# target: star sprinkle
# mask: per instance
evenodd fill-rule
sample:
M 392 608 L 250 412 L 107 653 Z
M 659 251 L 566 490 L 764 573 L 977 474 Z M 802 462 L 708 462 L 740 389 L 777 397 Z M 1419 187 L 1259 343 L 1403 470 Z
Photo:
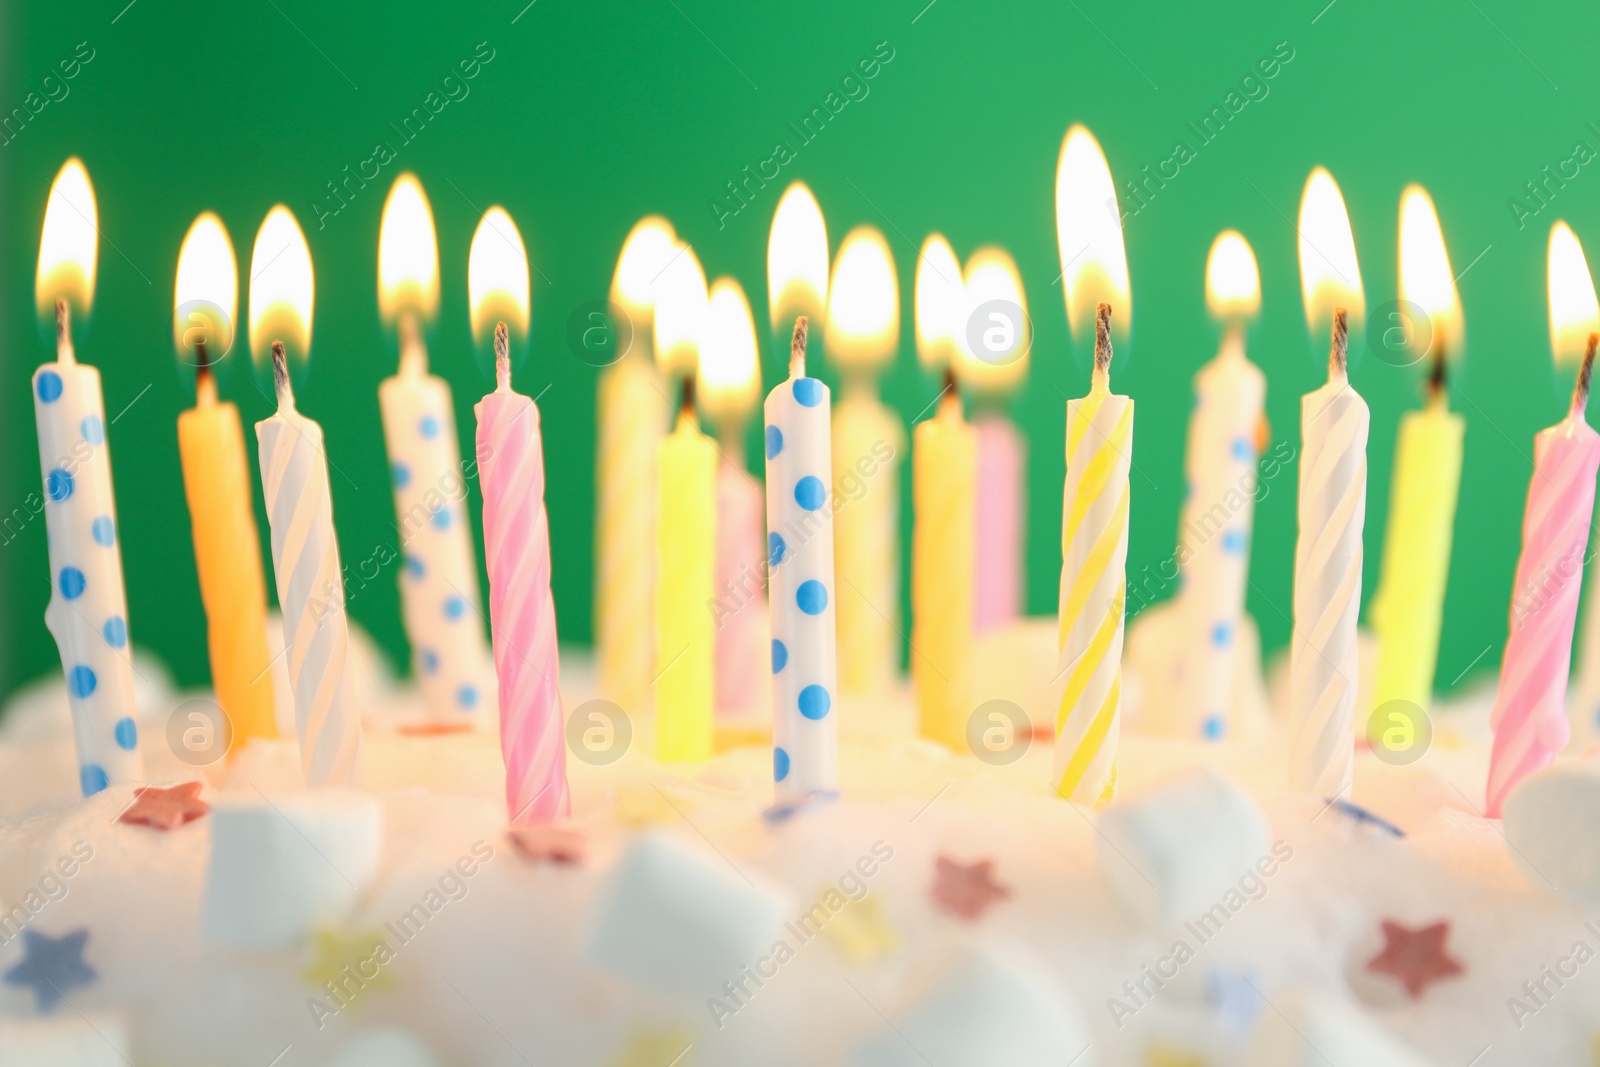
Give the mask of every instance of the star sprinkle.
M 1462 964 L 1450 956 L 1444 946 L 1451 925 L 1445 920 L 1413 930 L 1391 920 L 1383 920 L 1381 927 L 1386 942 L 1382 951 L 1367 963 L 1367 970 L 1397 978 L 1405 987 L 1414 1000 L 1433 982 L 1464 973 Z
M 1154 1042 L 1145 1049 L 1144 1067 L 1210 1067 L 1209 1062 L 1200 1057 L 1161 1042 Z
M 617 1057 L 607 1062 L 606 1067 L 688 1067 L 692 1060 L 687 1056 L 692 1046 L 692 1036 L 686 1029 L 656 1030 L 640 1029 L 633 1032 Z
M 533 824 L 511 827 L 506 834 L 520 856 L 532 863 L 549 862 L 562 865 L 575 865 L 582 862 L 585 852 L 585 839 L 579 831 L 550 824 Z
M 128 824 L 141 824 L 163 831 L 170 831 L 206 815 L 211 806 L 199 798 L 203 783 L 194 781 L 168 788 L 154 787 L 142 787 L 136 790 L 134 802 L 120 814 L 119 821 Z
M 342 1006 L 352 1004 L 368 991 L 393 989 L 393 980 L 386 966 L 394 957 L 394 951 L 382 931 L 374 930 L 358 933 L 348 933 L 330 927 L 314 931 L 313 961 L 301 974 L 306 982 L 327 994 L 329 985 Z
M 1388 833 L 1397 838 L 1404 838 L 1406 834 L 1391 822 L 1360 806 L 1342 799 L 1334 798 L 1329 801 L 1330 806 L 1360 824 L 1371 825 Z
M 427 737 L 469 733 L 475 728 L 472 724 L 463 722 L 448 722 L 425 721 L 421 722 L 402 724 L 395 729 L 399 735 L 413 737 Z
M 48 1013 L 65 1000 L 67 991 L 91 984 L 97 977 L 96 972 L 83 961 L 83 953 L 90 931 L 81 927 L 57 939 L 28 928 L 23 930 L 23 959 L 3 974 L 5 984 L 32 988 L 39 1013 Z
M 976 920 L 993 904 L 1010 896 L 1009 888 L 994 882 L 991 875 L 993 864 L 991 860 L 984 860 L 968 865 L 961 864 L 941 855 L 936 858 L 935 879 L 932 889 L 933 898 L 942 910 L 968 920 Z
M 1224 1028 L 1235 1035 L 1242 1035 L 1249 1031 L 1261 1009 L 1263 1001 L 1255 985 L 1255 973 L 1250 970 L 1232 973 L 1216 970 L 1206 974 L 1205 997 L 1208 1007 Z
M 859 965 L 870 964 L 887 955 L 899 946 L 899 936 L 887 920 L 881 896 L 872 895 L 850 902 L 829 921 L 822 931 L 852 963 Z

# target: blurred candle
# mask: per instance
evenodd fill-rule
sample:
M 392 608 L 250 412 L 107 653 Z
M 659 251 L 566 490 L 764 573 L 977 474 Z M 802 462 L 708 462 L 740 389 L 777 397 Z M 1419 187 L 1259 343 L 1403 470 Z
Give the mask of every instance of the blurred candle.
M 45 505 L 52 594 L 44 619 L 57 644 L 65 675 L 82 792 L 85 796 L 141 776 L 127 611 L 99 370 L 76 361 L 71 332 L 71 307 L 86 317 L 94 296 L 98 238 L 96 200 L 84 166 L 74 157 L 63 165 L 51 187 L 41 234 L 35 295 L 40 315 L 55 317 L 57 360 L 38 367 L 32 379 Z
M 898 284 L 888 244 L 876 229 L 864 225 L 847 234 L 836 255 L 827 295 L 826 352 L 843 377 L 839 402 L 834 408 L 831 445 L 833 490 L 838 494 L 834 516 L 834 547 L 839 593 L 836 614 L 839 638 L 839 664 L 843 689 L 854 694 L 879 692 L 892 683 L 899 654 L 898 618 L 900 614 L 899 465 L 906 444 L 902 419 L 879 399 L 879 377 L 898 356 L 899 330 Z
M 962 279 L 961 320 L 957 325 L 957 377 L 977 410 L 974 420 L 978 450 L 975 558 L 974 623 L 978 632 L 1013 620 L 1019 614 L 1023 583 L 1022 564 L 1025 492 L 1026 443 L 1005 411 L 1009 399 L 1027 376 L 1032 331 L 1020 275 L 1010 255 L 1001 248 L 980 248 L 969 258 Z
M 653 322 L 657 282 L 679 248 L 670 223 L 651 215 L 637 222 L 627 237 L 619 255 L 610 292 L 610 326 L 630 343 L 615 363 L 600 370 L 596 387 L 596 478 L 594 630 L 600 692 L 627 708 L 640 710 L 648 700 L 654 669 L 653 599 L 655 586 L 656 450 L 667 425 L 668 403 L 653 355 Z M 588 328 L 606 329 L 607 323 L 595 321 Z
M 712 604 L 715 628 L 714 702 L 718 715 L 738 715 L 755 709 L 763 678 L 764 644 L 767 638 L 766 603 L 762 573 L 763 486 L 746 468 L 743 433 L 760 391 L 759 361 L 753 316 L 742 288 L 734 278 L 721 278 L 710 289 L 702 350 L 698 400 L 709 421 L 716 427 L 721 454 L 717 475 L 715 598 Z
M 1410 186 L 1402 196 L 1400 214 L 1400 297 L 1423 317 L 1411 327 L 1426 329 L 1424 358 L 1432 360 L 1425 407 L 1402 416 L 1397 437 L 1389 517 L 1378 588 L 1367 610 L 1380 642 L 1373 706 L 1375 711 L 1392 701 L 1403 701 L 1426 713 L 1431 703 L 1462 463 L 1464 420 L 1448 409 L 1445 365 L 1464 345 L 1463 318 L 1444 241 L 1431 199 L 1420 186 Z
M 1370 417 L 1366 403 L 1347 382 L 1347 353 L 1349 318 L 1360 318 L 1363 308 L 1359 268 L 1342 195 L 1328 171 L 1317 167 L 1308 180 L 1301 204 L 1299 258 L 1307 319 L 1313 331 L 1332 322 L 1327 384 L 1303 397 L 1290 683 L 1291 719 L 1295 731 L 1291 755 L 1290 785 L 1328 799 L 1347 795 L 1352 781 L 1354 750 L 1352 719 L 1358 687 L 1357 617 L 1361 592 L 1366 485 L 1366 450 Z
M 1189 421 L 1185 497 L 1179 531 L 1177 560 L 1183 580 L 1177 608 L 1183 636 L 1175 643 L 1175 654 L 1183 659 L 1182 682 L 1172 692 L 1183 703 L 1152 709 L 1151 724 L 1159 731 L 1182 737 L 1218 740 L 1225 736 L 1232 712 L 1239 625 L 1243 615 L 1257 479 L 1257 436 L 1263 415 L 1265 376 L 1245 355 L 1245 328 L 1259 311 L 1260 293 L 1256 262 L 1249 244 L 1236 231 L 1225 231 L 1214 241 L 1206 267 L 1207 310 L 1223 324 L 1220 352 L 1197 371 L 1193 380 L 1195 406 Z
M 805 373 L 807 318 L 798 317 L 791 343 L 789 377 L 770 392 L 764 406 L 767 471 L 767 528 L 772 597 L 771 664 L 776 795 L 779 802 L 837 790 L 837 715 L 831 713 L 837 688 L 836 595 L 832 512 L 824 479 L 830 472 L 830 398 L 827 386 Z
M 437 246 L 430 206 L 418 180 L 408 172 L 397 177 L 384 207 L 379 240 L 379 304 L 381 320 L 398 328 L 400 348 L 399 372 L 379 383 L 379 399 L 400 537 L 402 562 L 399 579 L 405 629 L 412 649 L 412 665 L 430 717 L 438 721 L 460 720 L 478 711 L 489 672 L 481 624 L 482 610 L 451 391 L 445 380 L 428 372 L 428 358 L 422 335 L 423 324 L 437 313 L 439 294 Z
M 497 387 L 476 404 L 476 449 L 484 501 L 484 535 L 489 578 L 490 618 L 498 686 L 502 754 L 506 769 L 506 805 L 512 825 L 550 822 L 570 814 L 556 616 L 551 587 L 551 563 L 540 411 L 535 401 L 511 388 L 509 329 L 526 339 L 530 321 L 529 267 L 524 244 L 512 218 L 500 207 L 491 207 L 480 220 L 469 249 L 468 284 L 473 337 L 480 344 L 492 332 Z
M 1130 398 L 1110 392 L 1113 300 L 1126 337 L 1131 296 L 1114 183 L 1103 153 L 1090 132 L 1077 125 L 1067 133 L 1059 159 L 1056 190 L 1057 227 L 1069 329 L 1080 339 L 1092 328 L 1094 357 L 1089 395 L 1068 402 L 1059 618 L 1060 656 L 1056 684 L 1062 687 L 1057 717 L 1052 782 L 1059 797 L 1100 808 L 1114 798 L 1120 725 L 1121 665 L 1125 623 L 1127 542 L 1131 494 L 1130 480 L 1134 404 Z
M 1494 735 L 1487 785 L 1487 817 L 1499 818 L 1506 797 L 1521 779 L 1552 762 L 1571 736 L 1565 705 L 1574 625 L 1594 506 L 1596 473 L 1600 468 L 1600 436 L 1588 425 L 1585 415 L 1600 322 L 1592 279 L 1580 244 L 1563 223 L 1556 223 L 1549 242 L 1547 279 L 1552 345 L 1557 361 L 1568 361 L 1581 348 L 1583 356 L 1567 418 L 1536 435 L 1533 467 L 1523 525 L 1523 545 L 1512 593 L 1511 621 L 1491 724 Z
M 297 412 L 284 337 L 304 359 L 310 348 L 314 287 L 311 258 L 299 226 L 288 209 L 280 205 L 269 211 L 256 237 L 252 254 L 249 299 L 251 352 L 270 352 L 278 407 L 274 415 L 256 424 L 260 468 L 269 523 L 290 683 L 294 698 L 303 774 L 309 786 L 353 784 L 359 776 L 361 733 L 359 710 L 350 705 L 347 672 L 349 642 L 342 569 L 333 521 L 327 459 L 321 425 Z
M 205 614 L 213 690 L 231 729 L 230 755 L 255 738 L 276 737 L 275 705 L 267 636 L 265 588 L 242 425 L 236 405 L 219 401 L 214 367 L 233 348 L 238 285 L 234 252 L 226 230 L 216 216 L 208 212 L 196 218 L 183 242 L 176 271 L 174 333 L 179 358 L 195 362 L 196 405 L 178 416 L 177 431 L 186 497 L 191 521 L 196 567 Z

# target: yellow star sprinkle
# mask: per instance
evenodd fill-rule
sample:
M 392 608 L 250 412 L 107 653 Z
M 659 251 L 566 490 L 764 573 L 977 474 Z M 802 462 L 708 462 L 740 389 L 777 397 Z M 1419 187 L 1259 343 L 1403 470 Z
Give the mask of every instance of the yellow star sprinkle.
M 314 932 L 314 950 L 312 962 L 302 973 L 303 980 L 319 991 L 330 1007 L 339 1008 L 353 1004 L 368 992 L 394 988 L 388 965 L 395 959 L 394 948 L 381 930 L 349 933 L 333 928 L 323 928 Z
M 1174 1048 L 1157 1041 L 1146 1047 L 1145 1067 L 1209 1067 L 1208 1062 L 1202 1058 Z
M 870 896 L 851 902 L 831 918 L 823 931 L 850 962 L 859 965 L 869 964 L 887 955 L 899 945 L 899 936 L 887 919 L 881 896 Z
M 688 1067 L 692 1062 L 689 1053 L 692 1046 L 692 1038 L 688 1030 L 680 1028 L 667 1030 L 639 1029 L 630 1034 L 628 1042 L 616 1058 L 607 1062 L 606 1067 Z

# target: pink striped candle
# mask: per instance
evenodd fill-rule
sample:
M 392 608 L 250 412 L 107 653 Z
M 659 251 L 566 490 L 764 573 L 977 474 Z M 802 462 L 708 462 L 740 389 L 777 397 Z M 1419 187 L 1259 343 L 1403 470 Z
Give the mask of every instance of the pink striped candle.
M 1594 503 L 1596 474 L 1600 467 L 1600 435 L 1586 423 L 1585 413 L 1597 338 L 1591 334 L 1567 418 L 1536 436 L 1534 469 L 1523 523 L 1523 546 L 1513 591 L 1510 629 L 1491 723 L 1494 733 L 1487 787 L 1487 817 L 1498 818 L 1506 796 L 1528 774 L 1550 764 L 1569 739 L 1570 729 L 1565 708 L 1574 627 Z
M 974 420 L 978 447 L 974 624 L 978 632 L 1009 622 L 1019 614 L 1022 583 L 1021 570 L 1025 445 L 1012 420 L 994 413 Z
M 724 456 L 717 473 L 716 573 L 715 706 L 718 717 L 737 717 L 756 709 L 764 676 L 766 607 L 761 568 L 765 502 L 763 485 L 746 471 L 742 461 L 729 453 L 738 451 L 725 439 Z
M 476 444 L 484 502 L 483 521 L 489 579 L 491 623 L 497 676 L 508 811 L 513 824 L 547 823 L 571 813 L 564 743 L 564 717 L 558 683 L 558 654 L 555 610 L 551 590 L 551 564 L 539 409 L 532 399 L 511 389 L 507 326 L 501 321 L 494 332 L 497 388 L 475 406 L 478 428 Z

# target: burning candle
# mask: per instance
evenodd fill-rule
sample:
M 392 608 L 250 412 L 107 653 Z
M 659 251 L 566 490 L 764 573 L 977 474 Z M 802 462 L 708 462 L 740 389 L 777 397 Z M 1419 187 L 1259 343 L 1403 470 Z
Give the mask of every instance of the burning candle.
M 32 380 L 45 506 L 52 593 L 44 619 L 57 644 L 66 680 L 82 793 L 86 796 L 141 776 L 127 612 L 102 391 L 98 369 L 77 362 L 71 334 L 71 309 L 86 317 L 93 302 L 97 254 L 97 212 L 93 191 L 82 163 L 74 157 L 63 165 L 51 187 L 42 228 L 36 282 L 36 298 L 40 315 L 54 315 L 58 358 L 37 368 Z
M 275 705 L 267 638 L 265 587 L 241 420 L 235 404 L 219 401 L 215 367 L 233 348 L 238 285 L 233 247 L 219 218 L 208 212 L 196 218 L 183 242 L 176 271 L 174 337 L 180 358 L 194 361 L 196 405 L 179 415 L 177 427 L 186 498 L 190 514 L 197 572 L 205 612 L 213 690 L 231 729 L 230 753 L 238 751 L 253 737 L 276 737 Z
M 743 441 L 745 426 L 759 394 L 759 360 L 753 316 L 742 287 L 733 278 L 722 278 L 710 287 L 698 393 L 700 406 L 716 429 L 722 457 L 717 467 L 714 697 L 717 714 L 737 716 L 757 707 L 767 631 L 762 561 L 763 492 L 761 483 L 747 471 Z
M 1103 807 L 1114 797 L 1120 721 L 1121 665 L 1125 620 L 1127 547 L 1134 401 L 1110 391 L 1113 307 L 1117 308 L 1125 337 L 1131 304 L 1127 265 L 1113 179 L 1101 148 L 1087 129 L 1075 125 L 1066 136 L 1059 161 L 1056 189 L 1057 227 L 1069 328 L 1080 339 L 1093 322 L 1094 356 L 1089 395 L 1067 404 L 1066 457 L 1059 619 L 1060 663 L 1056 683 L 1063 686 L 1056 722 L 1053 781 L 1058 796 L 1080 803 Z
M 1374 708 L 1399 699 L 1425 712 L 1431 702 L 1462 462 L 1464 419 L 1449 410 L 1445 374 L 1447 362 L 1464 344 L 1463 316 L 1446 248 L 1431 199 L 1420 186 L 1410 186 L 1401 197 L 1399 273 L 1401 298 L 1422 314 L 1411 326 L 1426 332 L 1412 341 L 1423 345 L 1419 355 L 1432 361 L 1425 407 L 1402 416 L 1398 433 L 1389 514 L 1379 585 L 1367 611 L 1380 639 Z
M 1358 262 L 1342 195 L 1328 171 L 1317 167 L 1307 181 L 1299 216 L 1299 260 L 1307 319 L 1313 333 L 1332 323 L 1327 384 L 1303 397 L 1290 680 L 1291 720 L 1294 724 L 1290 785 L 1329 798 L 1347 795 L 1352 780 L 1354 749 L 1352 718 L 1358 687 L 1357 617 L 1361 590 L 1369 412 L 1366 404 L 1347 382 L 1347 348 L 1350 319 L 1362 316 L 1363 302 Z
M 459 720 L 478 711 L 486 686 L 489 658 L 484 647 L 479 590 L 451 392 L 445 380 L 429 373 L 422 326 L 437 313 L 439 294 L 437 249 L 431 211 L 424 190 L 412 174 L 398 176 L 384 206 L 379 241 L 379 307 L 382 320 L 398 328 L 400 347 L 399 372 L 379 384 L 379 399 L 401 543 L 402 568 L 399 579 L 405 629 L 412 648 L 412 664 L 430 717 L 437 721 Z
M 281 204 L 270 210 L 257 234 L 251 258 L 249 338 L 257 359 L 270 352 L 278 412 L 256 425 L 261 476 L 269 524 L 290 684 L 294 699 L 303 773 L 309 786 L 353 784 L 359 776 L 361 736 L 359 712 L 350 706 L 347 679 L 348 634 L 341 561 L 333 523 L 327 459 L 320 425 L 297 411 L 290 375 L 287 345 L 293 345 L 299 360 L 309 355 L 314 295 L 312 264 L 304 237 L 292 213 Z
M 596 385 L 597 428 L 594 607 L 594 638 L 601 691 L 623 705 L 637 710 L 647 701 L 654 669 L 653 610 L 655 546 L 656 450 L 666 428 L 668 404 L 651 350 L 656 284 L 679 247 L 671 225 L 654 215 L 639 221 L 626 238 L 619 256 L 610 292 L 611 316 L 624 325 L 631 344 L 616 362 L 600 371 Z
M 502 754 L 506 769 L 506 806 L 512 825 L 550 822 L 570 814 L 564 735 L 565 722 L 560 691 L 557 624 L 551 586 L 551 566 L 540 412 L 534 400 L 511 389 L 510 329 L 516 329 L 519 340 L 527 338 L 530 318 L 529 264 L 519 231 L 505 210 L 492 206 L 479 221 L 469 250 L 468 285 L 473 337 L 481 344 L 492 331 L 497 387 L 476 404 L 476 449 L 484 501 L 484 533 L 489 581 L 491 630 L 498 683 Z
M 1523 778 L 1546 765 L 1566 746 L 1570 733 L 1565 704 L 1573 632 L 1594 504 L 1596 475 L 1600 465 L 1600 436 L 1586 422 L 1585 411 L 1600 328 L 1600 311 L 1582 247 L 1563 222 L 1552 229 L 1548 253 L 1548 296 L 1552 349 L 1559 363 L 1583 352 L 1569 413 L 1562 421 L 1536 435 L 1533 468 L 1523 526 L 1523 545 L 1513 590 L 1510 627 L 1491 724 L 1494 734 L 1487 785 L 1487 817 L 1499 818 L 1506 797 Z

